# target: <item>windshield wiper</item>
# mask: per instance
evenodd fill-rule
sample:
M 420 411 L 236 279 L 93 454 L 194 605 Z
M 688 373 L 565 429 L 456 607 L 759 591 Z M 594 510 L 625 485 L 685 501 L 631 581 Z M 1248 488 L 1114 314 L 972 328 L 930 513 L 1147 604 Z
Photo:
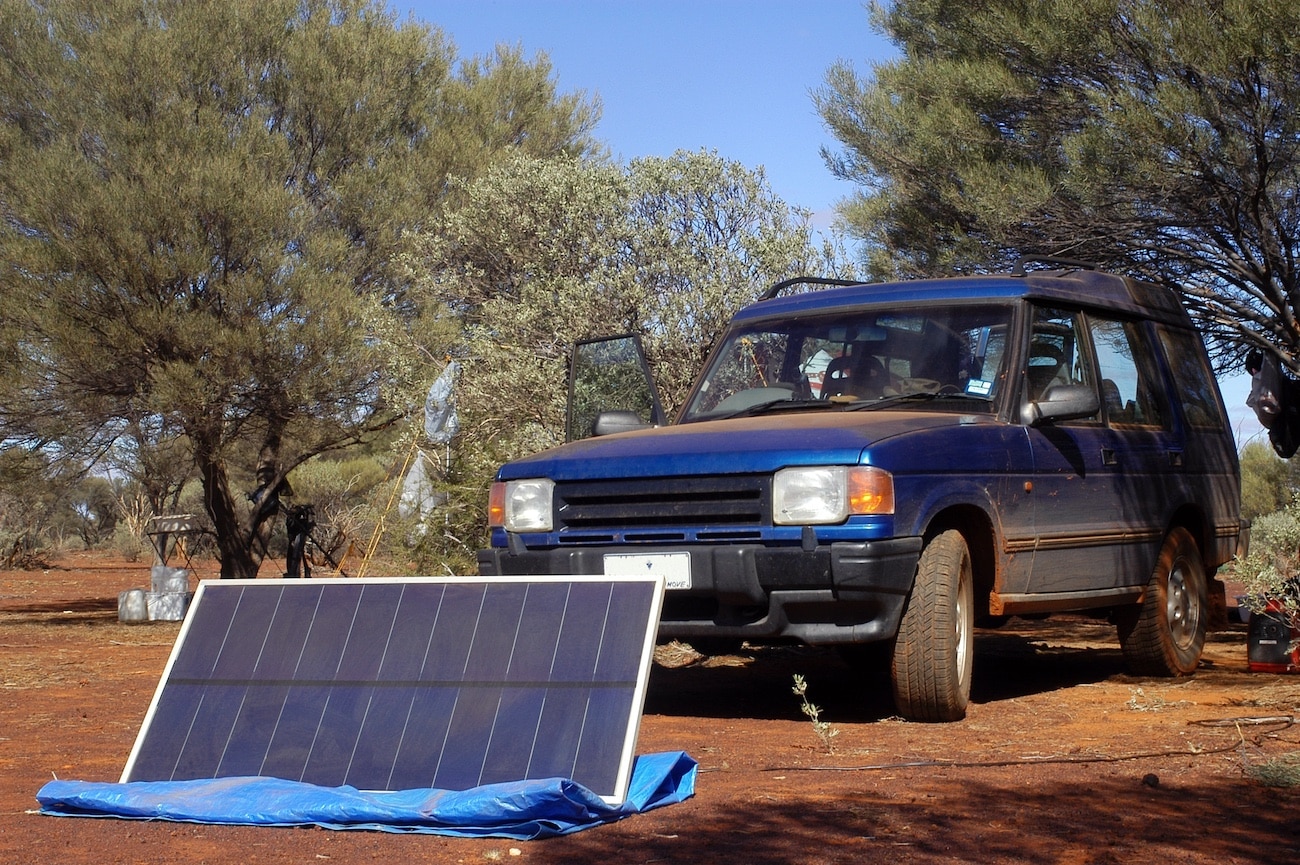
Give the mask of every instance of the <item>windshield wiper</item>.
M 922 391 L 883 397 L 873 400 L 863 400 L 855 402 L 845 409 L 850 411 L 867 410 L 878 410 L 906 403 L 926 403 L 935 401 L 948 400 L 976 401 L 984 403 L 990 402 L 987 397 L 959 392 L 946 392 L 942 393 Z
M 698 420 L 710 420 L 727 419 L 757 415 L 769 412 L 794 411 L 831 408 L 833 405 L 819 399 L 777 399 L 762 402 L 731 412 L 706 415 L 693 419 Z
M 847 399 L 840 397 L 829 399 L 781 399 L 769 400 L 729 412 L 702 415 L 689 419 L 693 421 L 731 419 L 773 413 L 822 410 L 854 411 L 867 410 L 877 410 L 908 403 L 925 403 L 944 400 L 977 401 L 985 404 L 989 401 L 986 397 L 958 392 L 937 393 L 929 392 L 914 392 L 867 400 Z

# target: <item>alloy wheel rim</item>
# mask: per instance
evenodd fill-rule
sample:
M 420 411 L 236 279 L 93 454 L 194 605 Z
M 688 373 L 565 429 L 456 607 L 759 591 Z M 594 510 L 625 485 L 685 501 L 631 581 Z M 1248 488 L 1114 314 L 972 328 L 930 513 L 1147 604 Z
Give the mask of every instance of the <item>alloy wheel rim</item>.
M 963 688 L 969 676 L 970 629 L 967 623 L 967 614 L 966 595 L 964 589 L 969 577 L 964 571 L 961 578 L 961 585 L 957 594 L 955 608 L 956 614 L 955 621 L 956 655 L 958 678 L 959 683 Z
M 1193 596 L 1181 562 L 1177 562 L 1169 575 L 1166 592 L 1166 618 L 1173 641 L 1179 648 L 1187 648 L 1194 641 L 1197 624 L 1197 611 Z

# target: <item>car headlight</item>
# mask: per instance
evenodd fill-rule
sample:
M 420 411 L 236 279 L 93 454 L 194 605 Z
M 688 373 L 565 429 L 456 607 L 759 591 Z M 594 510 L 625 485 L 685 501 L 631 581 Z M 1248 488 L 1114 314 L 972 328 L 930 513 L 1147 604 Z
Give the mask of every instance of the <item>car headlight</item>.
M 554 481 L 543 478 L 494 483 L 491 488 L 489 504 L 489 526 L 500 527 L 511 532 L 544 532 L 553 530 L 553 501 Z
M 843 522 L 849 515 L 878 514 L 892 514 L 894 510 L 894 496 L 892 474 L 881 469 L 867 466 L 824 466 L 820 467 L 794 467 L 779 470 L 773 478 L 773 521 L 777 524 L 833 524 Z

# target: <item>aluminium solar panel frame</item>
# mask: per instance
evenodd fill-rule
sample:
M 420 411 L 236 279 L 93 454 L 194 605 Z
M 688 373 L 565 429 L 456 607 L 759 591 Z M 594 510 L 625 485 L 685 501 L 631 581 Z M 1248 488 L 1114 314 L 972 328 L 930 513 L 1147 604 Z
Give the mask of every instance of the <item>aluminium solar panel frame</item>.
M 635 591 L 637 603 L 644 603 L 644 621 L 637 617 L 637 611 L 633 612 L 634 627 L 628 627 L 629 633 L 636 637 L 634 646 L 630 637 L 620 651 L 627 653 L 635 652 L 635 658 L 623 658 L 622 663 L 635 663 L 635 683 L 623 678 L 616 685 L 624 690 L 619 699 L 628 699 L 626 716 L 613 718 L 610 723 L 621 724 L 621 742 L 617 743 L 618 763 L 612 786 L 607 789 L 590 788 L 608 804 L 619 805 L 626 796 L 646 690 L 665 587 L 663 577 L 647 575 L 630 577 L 620 576 L 478 577 L 357 578 L 236 580 L 205 580 L 200 583 L 169 658 L 121 777 L 122 783 L 144 780 L 182 780 L 182 777 L 160 778 L 134 777 L 144 755 L 149 752 L 151 733 L 160 716 L 159 707 L 169 697 L 169 685 L 204 688 L 216 690 L 232 686 L 245 688 L 247 693 L 253 693 L 253 684 L 267 684 L 255 682 L 256 676 L 250 671 L 243 680 L 232 681 L 214 679 L 206 683 L 196 681 L 192 678 L 175 678 L 178 660 L 185 651 L 188 639 L 193 637 L 192 631 L 205 617 L 205 597 L 211 600 L 240 588 L 248 588 L 257 593 L 272 593 L 276 587 L 283 587 L 282 593 L 276 597 L 288 597 L 284 592 L 309 592 L 320 588 L 322 597 L 336 585 L 350 587 L 360 592 L 356 606 L 359 611 L 367 587 L 401 586 L 400 596 L 405 597 L 407 587 L 426 587 L 415 591 L 435 591 L 427 587 L 440 587 L 444 590 L 469 591 L 474 587 L 480 587 L 486 599 L 489 593 L 503 591 L 502 587 L 524 587 L 525 599 L 530 586 L 541 586 L 543 591 L 559 592 L 558 586 L 567 585 L 566 592 L 573 593 L 575 586 L 588 586 L 577 591 L 598 591 L 600 587 L 586 584 L 608 584 L 610 593 L 609 608 L 606 612 L 606 623 L 613 609 L 616 592 Z M 219 761 L 216 769 L 189 778 L 227 777 L 240 774 L 263 774 L 259 772 L 240 772 L 222 773 Z M 310 684 L 323 689 L 326 685 L 304 679 L 274 683 L 278 686 L 308 688 Z M 516 627 L 515 641 L 523 634 L 526 640 L 529 630 L 521 608 Z M 576 686 L 571 682 L 547 682 L 550 688 L 571 690 Z M 495 683 L 474 682 L 458 686 L 465 688 L 496 684 L 504 688 L 506 679 Z M 191 724 L 202 724 L 201 704 L 193 710 Z M 431 625 L 428 640 L 431 648 L 439 627 L 436 622 Z M 265 649 L 265 641 L 270 639 L 273 627 L 268 623 L 260 652 Z M 377 682 L 351 682 L 355 686 L 378 688 Z M 546 732 L 539 719 L 533 735 L 540 736 Z M 641 584 L 641 588 L 615 588 L 628 583 Z M 554 653 L 559 656 L 561 637 L 557 635 Z M 232 613 L 228 629 L 235 630 L 235 617 Z M 364 789 L 393 789 L 389 787 L 366 785 Z M 354 748 L 360 746 L 362 733 L 358 732 Z M 395 590 L 376 588 L 377 592 L 390 594 Z M 312 623 L 306 626 L 309 634 L 315 624 L 314 611 Z M 471 647 L 466 649 L 466 667 L 469 663 Z M 565 610 L 561 615 L 561 623 L 568 612 L 567 599 Z M 444 682 L 437 687 L 458 687 Z M 513 663 L 514 649 L 512 645 L 510 663 Z M 548 695 L 552 693 L 563 694 L 564 691 L 547 691 Z M 309 636 L 304 636 L 304 653 Z M 238 596 L 241 601 L 245 596 L 242 590 Z M 509 780 L 530 780 L 527 778 L 513 778 Z M 265 774 L 281 777 L 272 771 Z M 607 777 L 607 766 L 601 776 Z M 486 750 L 482 760 L 488 761 Z M 234 737 L 233 721 L 230 735 Z M 234 639 L 238 642 L 240 635 L 235 634 Z M 349 638 L 345 634 L 343 638 L 345 644 Z M 447 720 L 449 730 L 453 721 Z M 554 774 L 535 777 L 552 777 Z M 394 612 L 394 622 L 399 612 Z M 215 699 L 213 705 L 221 705 Z M 244 711 L 241 703 L 239 712 Z

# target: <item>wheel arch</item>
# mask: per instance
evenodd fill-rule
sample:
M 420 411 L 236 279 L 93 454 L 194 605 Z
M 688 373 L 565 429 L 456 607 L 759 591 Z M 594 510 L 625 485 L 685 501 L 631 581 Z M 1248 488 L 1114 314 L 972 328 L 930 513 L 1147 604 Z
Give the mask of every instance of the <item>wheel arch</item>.
M 965 504 L 948 507 L 936 514 L 927 525 L 923 535 L 925 543 L 947 530 L 958 530 L 965 540 L 971 560 L 977 616 L 988 616 L 989 596 L 997 582 L 997 563 L 994 525 L 987 513 L 975 505 Z
M 1193 503 L 1186 503 L 1176 511 L 1165 534 L 1180 527 L 1188 531 L 1196 545 L 1205 581 L 1208 624 L 1213 627 L 1222 627 L 1228 625 L 1228 616 L 1226 584 L 1218 575 L 1219 565 L 1211 561 L 1215 541 L 1214 532 L 1208 511 Z
M 1207 521 L 1208 517 L 1204 510 L 1195 504 L 1190 502 L 1184 504 L 1177 509 L 1170 520 L 1165 532 L 1166 536 L 1176 528 L 1184 528 L 1190 533 L 1197 547 L 1207 574 L 1213 570 L 1206 560 L 1206 556 L 1211 530 Z

